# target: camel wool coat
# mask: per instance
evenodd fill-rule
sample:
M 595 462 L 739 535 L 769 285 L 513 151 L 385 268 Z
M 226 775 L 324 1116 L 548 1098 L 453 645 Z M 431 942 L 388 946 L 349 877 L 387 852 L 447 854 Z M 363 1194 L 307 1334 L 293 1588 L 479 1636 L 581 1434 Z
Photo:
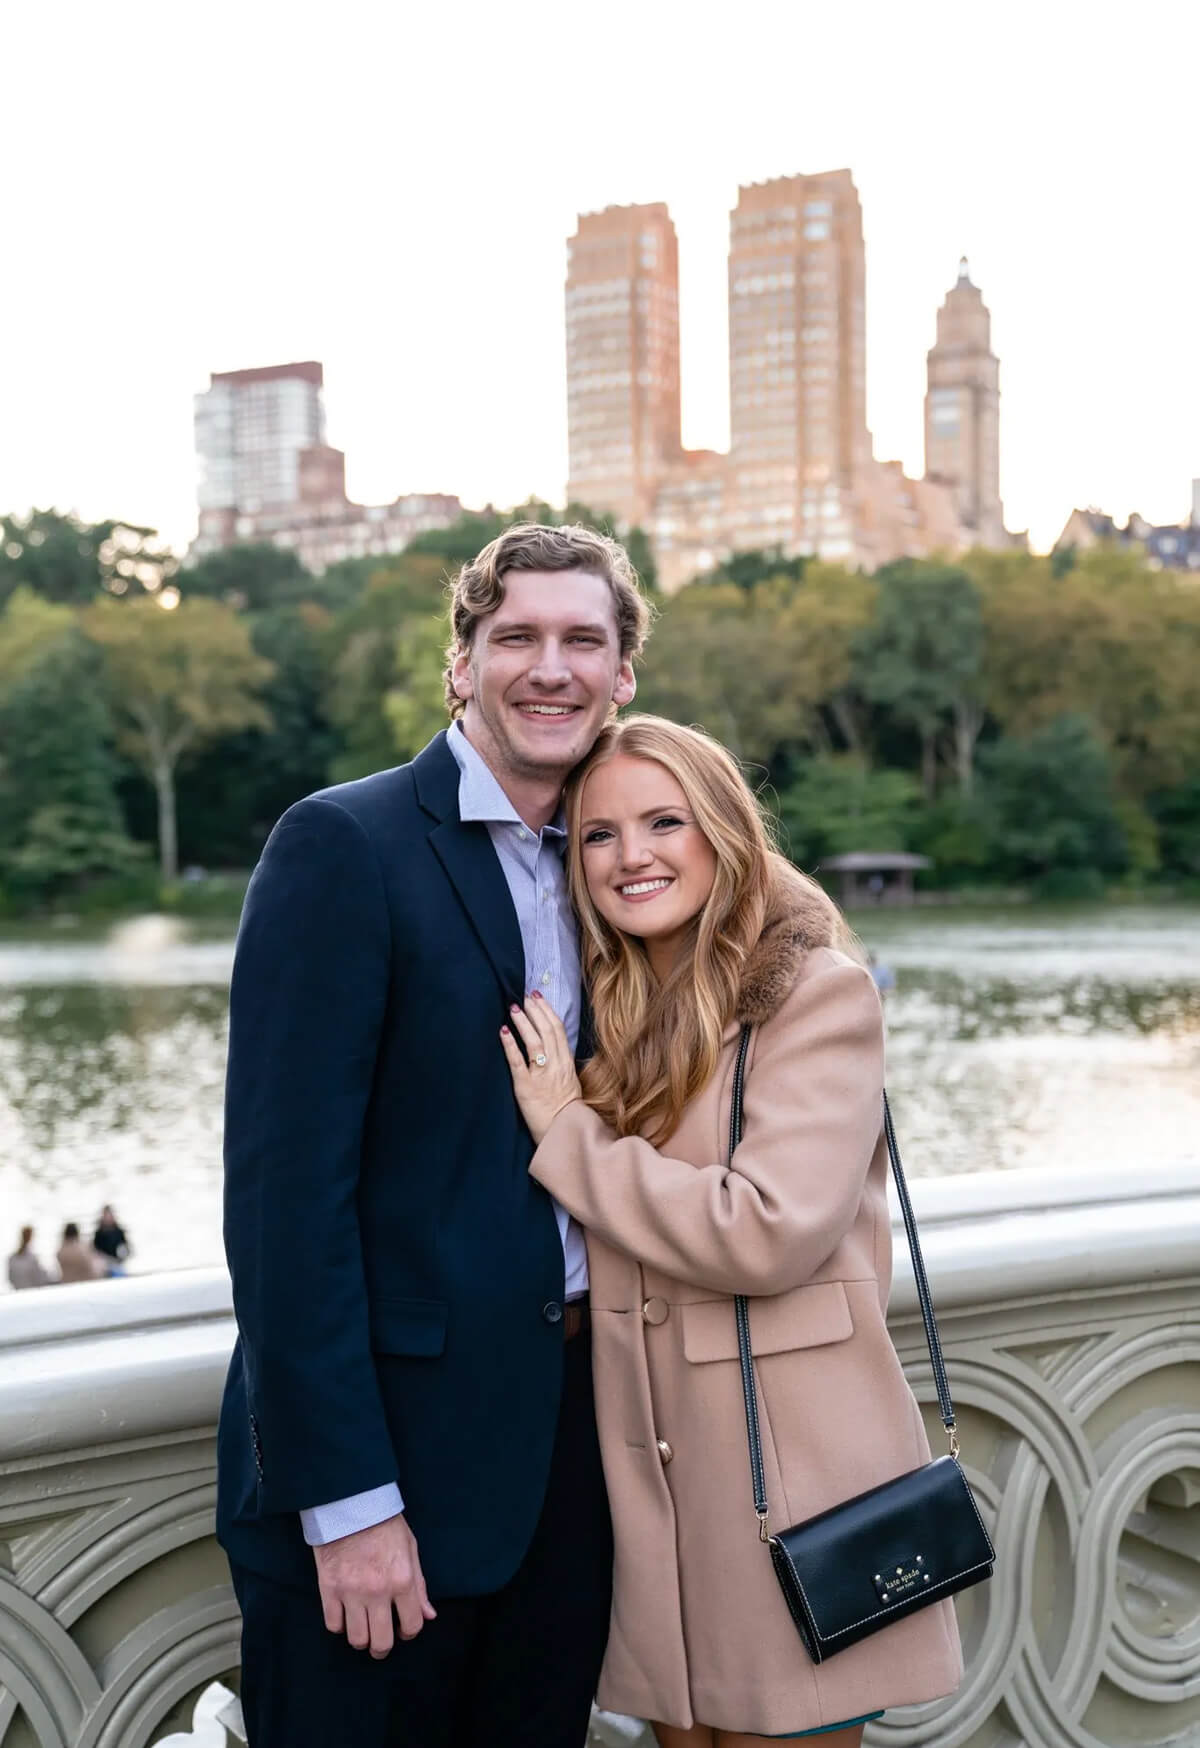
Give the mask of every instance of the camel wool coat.
M 733 1732 L 783 1735 L 945 1695 L 959 1683 L 963 1664 L 952 1603 L 934 1604 L 814 1666 L 788 1613 L 755 1519 L 732 1295 L 747 1293 L 761 1411 L 767 1492 L 773 1526 L 784 1528 L 928 1461 L 927 1436 L 884 1322 L 891 1272 L 886 1143 L 882 1134 L 883 1028 L 880 1004 L 869 972 L 837 948 L 837 913 L 825 896 L 780 863 L 765 932 L 748 961 L 716 1075 L 688 1106 L 675 1133 L 658 1149 L 637 1136 L 621 1138 L 579 1100 L 557 1114 L 529 1169 L 587 1230 L 597 1419 L 616 1536 L 611 1635 L 597 1698 L 602 1707 L 684 1728 L 697 1723 Z M 743 1140 L 726 1167 L 732 1072 L 740 1024 L 755 1026 L 745 1085 Z

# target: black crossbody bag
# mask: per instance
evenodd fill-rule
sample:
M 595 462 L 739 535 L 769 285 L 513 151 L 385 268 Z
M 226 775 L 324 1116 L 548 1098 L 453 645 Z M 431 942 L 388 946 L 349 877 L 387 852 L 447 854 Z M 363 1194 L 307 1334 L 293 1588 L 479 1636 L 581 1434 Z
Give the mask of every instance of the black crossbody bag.
M 745 1295 L 734 1298 L 755 1507 L 761 1541 L 767 1544 L 787 1606 L 809 1655 L 816 1664 L 905 1616 L 993 1575 L 994 1550 L 959 1461 L 956 1422 L 916 1226 L 885 1092 L 884 1125 L 889 1155 L 900 1199 L 942 1419 L 950 1444 L 950 1453 L 782 1531 L 770 1532 L 750 1331 L 750 1306 Z M 743 1026 L 734 1072 L 730 1135 L 730 1159 L 741 1139 L 745 1073 L 752 1028 Z

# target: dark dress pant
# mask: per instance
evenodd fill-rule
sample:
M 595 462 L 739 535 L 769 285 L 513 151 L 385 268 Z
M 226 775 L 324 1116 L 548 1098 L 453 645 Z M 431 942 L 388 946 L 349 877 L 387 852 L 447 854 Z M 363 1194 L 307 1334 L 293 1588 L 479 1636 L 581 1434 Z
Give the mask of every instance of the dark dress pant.
M 607 1638 L 611 1592 L 612 1538 L 595 1425 L 587 1331 L 564 1345 L 564 1386 L 545 1500 L 532 1541 L 516 1574 L 500 1592 L 480 1597 L 432 1599 L 439 1614 L 412 1641 L 399 1641 L 387 1659 L 375 1660 L 325 1628 L 317 1588 L 301 1591 L 236 1566 L 232 1576 L 243 1616 L 241 1697 L 250 1748 L 491 1748 L 584 1748 L 590 1708 Z

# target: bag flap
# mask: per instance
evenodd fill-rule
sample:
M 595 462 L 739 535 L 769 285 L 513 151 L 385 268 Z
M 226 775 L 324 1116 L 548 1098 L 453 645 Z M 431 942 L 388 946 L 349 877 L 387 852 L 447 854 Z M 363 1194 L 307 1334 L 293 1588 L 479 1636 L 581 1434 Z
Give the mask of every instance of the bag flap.
M 935 1597 L 961 1587 L 968 1574 L 982 1575 L 993 1563 L 992 1547 L 962 1471 L 954 1459 L 948 1455 L 897 1478 L 778 1535 L 820 1640 L 833 1648 L 839 1636 L 851 1634 L 869 1620 L 918 1607 L 924 1594 Z

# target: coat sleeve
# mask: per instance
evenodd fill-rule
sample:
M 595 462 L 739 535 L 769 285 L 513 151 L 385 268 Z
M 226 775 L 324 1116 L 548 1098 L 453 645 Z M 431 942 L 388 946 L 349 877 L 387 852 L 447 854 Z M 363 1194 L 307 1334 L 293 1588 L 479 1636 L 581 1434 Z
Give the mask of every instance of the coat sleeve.
M 225 1135 L 225 1240 L 244 1359 L 251 1430 L 261 1463 L 260 1507 L 269 1512 L 299 1511 L 398 1480 L 369 1341 L 368 1311 L 356 1195 L 365 1115 L 370 1098 L 391 967 L 390 923 L 380 870 L 363 828 L 339 803 L 314 796 L 290 809 L 274 830 L 250 884 L 239 932 L 231 989 Z
M 578 1100 L 559 1112 L 534 1156 L 530 1171 L 585 1228 L 654 1270 L 717 1292 L 769 1296 L 805 1283 L 825 1262 L 855 1219 L 882 1124 L 883 1030 L 879 1000 L 868 972 L 852 962 L 837 958 L 801 979 L 777 1015 L 762 1026 L 746 1077 L 743 1137 L 730 1166 L 718 1160 L 702 1166 L 670 1157 L 639 1137 L 617 1137 L 596 1112 Z

